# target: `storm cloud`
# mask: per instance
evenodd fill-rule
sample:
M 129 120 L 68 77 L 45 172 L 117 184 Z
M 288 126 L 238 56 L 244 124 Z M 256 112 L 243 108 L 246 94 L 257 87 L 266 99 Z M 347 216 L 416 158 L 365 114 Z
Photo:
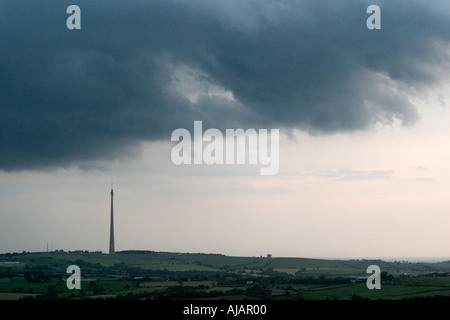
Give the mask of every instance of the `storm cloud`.
M 398 119 L 405 125 L 412 125 L 420 118 L 416 107 L 411 101 L 416 95 L 442 83 L 449 71 L 450 33 L 450 4 L 446 1 L 372 1 L 299 1 L 237 0 L 215 1 L 210 0 L 94 1 L 39 1 L 5 0 L 0 3 L 0 170 L 17 170 L 72 166 L 93 160 L 113 159 L 135 152 L 142 141 L 169 140 L 171 131 L 180 127 L 191 128 L 194 120 L 202 120 L 205 127 L 226 128 L 297 128 L 315 134 L 368 130 L 378 123 L 389 124 Z M 382 30 L 367 30 L 366 25 L 366 9 L 371 3 L 381 6 Z M 76 3 L 81 9 L 81 30 L 67 30 L 66 25 L 66 7 Z

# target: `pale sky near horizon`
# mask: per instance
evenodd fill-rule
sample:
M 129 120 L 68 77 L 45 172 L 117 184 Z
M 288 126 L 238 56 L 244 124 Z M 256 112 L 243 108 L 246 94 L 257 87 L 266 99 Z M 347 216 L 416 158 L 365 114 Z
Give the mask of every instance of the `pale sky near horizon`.
M 50 249 L 107 251 L 109 242 L 110 182 L 114 177 L 115 249 L 215 253 L 239 256 L 264 255 L 319 258 L 450 257 L 450 109 L 450 60 L 449 5 L 438 0 L 440 11 L 423 1 L 399 2 L 344 1 L 342 6 L 308 1 L 249 1 L 138 1 L 128 7 L 125 16 L 117 14 L 125 10 L 117 3 L 94 23 L 94 14 L 103 8 L 81 0 L 82 30 L 64 30 L 67 5 L 44 1 L 39 10 L 50 10 L 48 27 L 38 27 L 35 34 L 26 32 L 35 19 L 16 26 L 14 16 L 35 17 L 35 7 L 20 1 L 5 1 L 0 5 L 5 17 L 0 20 L 0 30 L 10 29 L 9 35 L 0 33 L 0 44 L 10 44 L 0 49 L 0 246 L 0 252 L 45 251 L 48 242 Z M 174 165 L 171 161 L 171 132 L 180 127 L 192 130 L 194 120 L 204 120 L 203 128 L 280 129 L 280 168 L 276 176 L 260 176 L 259 165 Z M 382 11 L 382 30 L 366 30 L 367 5 L 379 4 Z M 116 19 L 109 37 L 104 34 L 108 19 Z M 149 6 L 153 15 L 142 15 Z M 34 50 L 25 51 L 23 42 Z
M 383 126 L 373 132 L 314 137 L 300 132 L 295 132 L 295 140 L 282 134 L 280 153 L 280 173 L 276 176 L 259 176 L 258 165 L 176 166 L 169 161 L 172 144 L 167 141 L 145 144 L 141 157 L 105 164 L 103 169 L 82 170 L 74 168 L 45 172 L 0 173 L 0 189 L 2 208 L 1 252 L 22 251 L 45 251 L 47 241 L 53 249 L 107 251 L 109 238 L 109 190 L 110 176 L 114 176 L 115 202 L 115 230 L 116 250 L 140 250 L 219 253 L 230 255 L 258 256 L 270 253 L 275 256 L 368 258 L 375 257 L 444 257 L 449 255 L 448 234 L 450 200 L 447 189 L 450 182 L 450 151 L 448 147 L 450 111 L 437 104 L 428 108 L 427 115 L 413 127 Z

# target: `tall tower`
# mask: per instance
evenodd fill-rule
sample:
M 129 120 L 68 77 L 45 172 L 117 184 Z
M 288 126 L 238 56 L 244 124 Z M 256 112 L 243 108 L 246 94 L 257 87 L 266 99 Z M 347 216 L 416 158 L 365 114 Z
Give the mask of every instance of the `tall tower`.
M 115 254 L 114 232 L 114 227 L 113 208 L 113 197 L 114 193 L 113 188 L 113 184 L 111 181 L 111 193 L 110 191 L 111 197 L 111 207 L 110 226 L 110 239 L 109 250 L 109 254 Z

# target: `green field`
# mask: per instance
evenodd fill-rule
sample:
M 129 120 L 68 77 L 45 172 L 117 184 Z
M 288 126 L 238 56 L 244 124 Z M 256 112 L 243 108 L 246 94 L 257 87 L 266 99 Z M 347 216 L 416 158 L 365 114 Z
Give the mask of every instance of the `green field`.
M 236 300 L 279 299 L 330 300 L 371 299 L 406 299 L 441 298 L 450 297 L 450 262 L 430 263 L 389 262 L 378 260 L 334 260 L 299 258 L 253 257 L 233 257 L 216 254 L 197 254 L 142 251 L 131 251 L 119 252 L 114 255 L 83 251 L 71 252 L 56 251 L 41 253 L 10 253 L 0 255 L 0 300 L 37 299 L 147 299 L 157 300 L 168 299 L 232 299 Z M 367 267 L 374 264 L 379 266 L 382 272 L 382 290 L 368 290 L 365 281 Z M 66 270 L 69 265 L 78 265 L 81 270 L 81 290 L 69 290 L 66 285 Z

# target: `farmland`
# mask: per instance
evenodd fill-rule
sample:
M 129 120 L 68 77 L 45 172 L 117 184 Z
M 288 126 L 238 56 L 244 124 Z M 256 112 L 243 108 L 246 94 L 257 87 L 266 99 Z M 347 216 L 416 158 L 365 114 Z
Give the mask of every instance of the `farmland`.
M 450 261 L 437 263 L 412 263 L 404 261 L 389 262 L 378 260 L 337 260 L 271 257 L 234 257 L 217 254 L 155 252 L 149 251 L 123 251 L 111 256 L 98 252 L 77 251 L 73 252 L 56 251 L 35 253 L 10 253 L 0 255 L 0 300 L 61 299 L 125 299 L 132 300 L 145 299 L 154 300 L 205 299 L 258 300 L 262 299 L 307 300 L 399 299 L 450 298 Z M 378 265 L 381 270 L 381 290 L 369 290 L 366 285 L 366 270 L 369 265 Z M 81 271 L 81 289 L 72 290 L 67 289 L 66 280 L 69 275 L 65 271 L 69 265 L 78 265 Z

